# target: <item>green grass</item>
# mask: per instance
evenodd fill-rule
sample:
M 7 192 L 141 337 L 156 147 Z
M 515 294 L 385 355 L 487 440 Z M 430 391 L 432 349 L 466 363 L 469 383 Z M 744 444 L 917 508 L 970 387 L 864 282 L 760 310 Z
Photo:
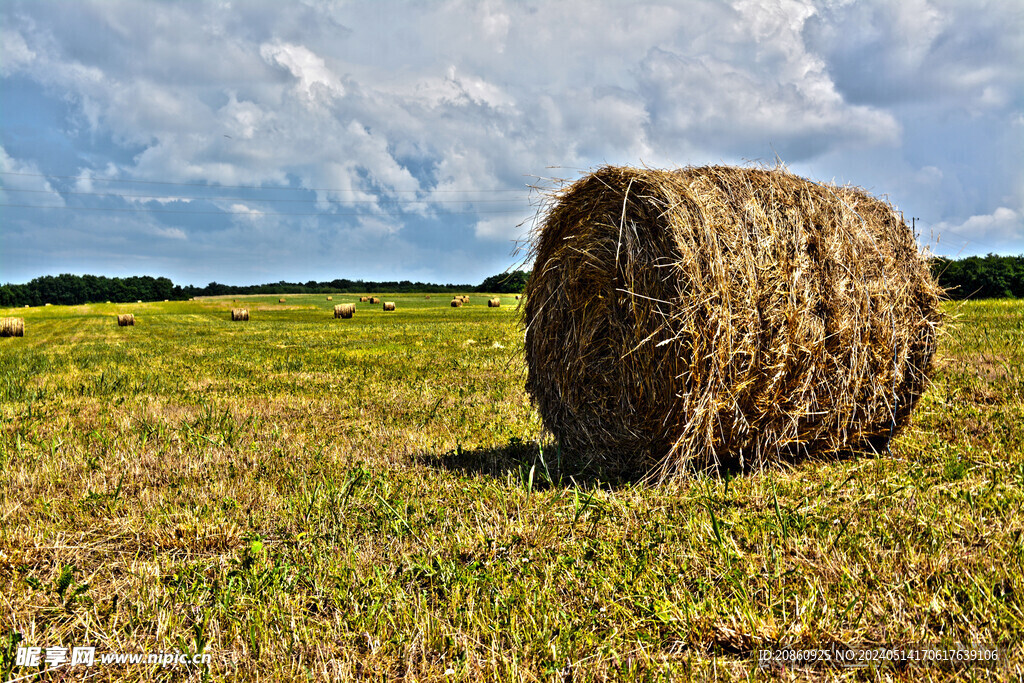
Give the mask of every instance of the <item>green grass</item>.
M 253 317 L 247 324 L 229 321 L 230 298 L 183 302 L 0 310 L 26 319 L 26 337 L 0 343 L 0 680 L 32 673 L 14 665 L 14 646 L 95 646 L 99 652 L 209 652 L 209 668 L 114 665 L 90 669 L 90 680 L 487 680 L 790 680 L 811 675 L 853 680 L 1014 679 L 1024 674 L 1024 401 L 1024 303 L 999 300 L 948 306 L 958 317 L 944 337 L 934 384 L 890 456 L 821 462 L 725 479 L 701 476 L 663 488 L 608 481 L 567 468 L 528 403 L 514 299 L 490 310 L 481 294 L 463 309 L 450 309 L 448 296 L 395 295 L 396 313 L 363 303 L 352 320 L 333 320 L 332 307 L 355 296 L 238 297 Z M 1003 669 L 757 670 L 757 649 L 783 643 L 812 648 L 835 642 L 860 646 L 955 642 L 1001 644 L 1010 662 Z M 114 312 L 135 312 L 135 328 L 117 328 Z

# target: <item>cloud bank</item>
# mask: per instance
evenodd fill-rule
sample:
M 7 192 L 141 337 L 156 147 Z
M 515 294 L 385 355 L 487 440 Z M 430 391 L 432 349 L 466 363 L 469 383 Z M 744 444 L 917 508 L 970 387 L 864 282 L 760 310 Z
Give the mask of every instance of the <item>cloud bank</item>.
M 920 0 L 904 3 L 789 0 L 673 3 L 457 1 L 438 3 L 269 3 L 6 0 L 0 7 L 0 82 L 8 109 L 0 136 L 0 167 L 36 175 L 1 175 L 3 202 L 49 208 L 4 207 L 0 279 L 15 281 L 58 271 L 168 275 L 181 282 L 384 277 L 473 282 L 513 264 L 512 242 L 523 237 L 534 209 L 529 186 L 609 162 L 661 166 L 782 159 L 806 176 L 859 184 L 884 194 L 942 236 L 937 249 L 1024 251 L 1024 178 L 1021 171 L 1024 20 L 1017 2 L 966 3 Z

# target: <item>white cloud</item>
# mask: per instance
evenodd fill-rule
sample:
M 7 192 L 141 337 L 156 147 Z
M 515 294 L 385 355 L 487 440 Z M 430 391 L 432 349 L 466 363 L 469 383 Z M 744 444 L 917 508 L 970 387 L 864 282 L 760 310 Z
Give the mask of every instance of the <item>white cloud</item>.
M 345 95 L 345 90 L 341 82 L 327 66 L 324 59 L 304 46 L 285 43 L 275 43 L 260 45 L 260 54 L 266 62 L 286 68 L 298 81 L 297 88 L 311 103 Z
M 9 156 L 5 148 L 0 145 L 0 171 L 3 184 L 0 188 L 0 202 L 14 204 L 23 204 L 43 206 L 65 206 L 65 201 L 62 195 L 54 189 L 48 180 L 41 174 L 40 170 L 34 163 L 17 160 Z
M 1022 91 L 1020 14 L 1010 2 L 987 2 L 980 11 L 954 0 L 893 2 L 758 0 L 625 3 L 571 0 L 533 6 L 509 0 L 447 0 L 443 3 L 219 2 L 132 3 L 83 0 L 72 4 L 0 3 L 0 77 L 32 82 L 71 112 L 62 131 L 47 131 L 75 150 L 64 167 L 82 168 L 79 191 L 102 186 L 90 179 L 111 162 L 117 177 L 208 184 L 317 188 L 314 208 L 330 218 L 272 216 L 279 212 L 304 212 L 296 205 L 263 205 L 249 195 L 231 203 L 267 208 L 261 222 L 293 233 L 298 259 L 340 234 L 385 235 L 410 258 L 437 258 L 423 233 L 438 247 L 447 237 L 429 222 L 445 220 L 495 265 L 507 255 L 503 243 L 518 236 L 514 225 L 531 211 L 523 198 L 534 177 L 571 175 L 604 162 L 666 166 L 771 157 L 772 149 L 793 164 L 819 162 L 823 178 L 838 174 L 882 194 L 898 167 L 915 198 L 947 220 L 947 227 L 964 229 L 972 213 L 1003 226 L 1012 196 Z M 952 136 L 921 141 L 920 110 L 937 120 L 960 110 L 979 116 L 974 139 Z M 964 162 L 955 145 L 996 138 L 1008 140 L 1001 160 Z M 246 216 L 226 219 L 248 245 L 271 238 Z M 488 206 L 524 214 L 462 215 Z M 472 204 L 468 201 L 520 197 L 510 204 Z M 390 268 L 380 253 L 374 267 Z
M 17 31 L 4 28 L 0 30 L 0 75 L 7 76 L 27 67 L 36 57 L 36 53 L 28 47 L 22 35 Z
M 967 245 L 972 251 L 984 251 L 986 247 L 997 248 L 1024 243 L 1024 217 L 1021 212 L 1007 207 L 999 207 L 989 214 L 975 215 L 959 223 L 951 222 L 942 222 L 935 225 L 933 229 L 936 234 L 941 235 L 941 239 L 951 245 Z

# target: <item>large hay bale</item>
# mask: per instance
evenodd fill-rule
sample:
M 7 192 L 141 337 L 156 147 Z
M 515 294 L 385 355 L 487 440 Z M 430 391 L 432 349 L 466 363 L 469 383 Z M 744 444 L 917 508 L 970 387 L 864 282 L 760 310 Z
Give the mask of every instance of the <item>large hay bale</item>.
M 926 384 L 941 316 L 938 289 L 908 227 L 892 207 L 857 188 L 821 185 L 782 171 L 717 166 L 667 171 L 606 166 L 552 195 L 535 235 L 533 272 L 525 293 L 527 387 L 547 428 L 577 462 L 664 479 L 705 467 L 758 468 L 775 459 L 883 447 L 905 425 Z
M 394 311 L 396 310 L 396 306 L 394 302 L 384 302 L 383 305 L 383 311 Z
M 118 314 L 117 317 L 118 326 L 122 327 L 127 326 L 134 326 L 135 322 L 134 314 Z
M 0 319 L 0 337 L 24 337 L 24 318 L 7 317 Z
M 501 298 L 490 298 L 487 304 L 489 308 L 495 308 L 500 307 L 501 303 Z
M 346 304 L 339 304 L 334 306 L 334 318 L 343 318 L 347 319 L 352 318 L 356 308 L 355 304 L 348 303 Z
M 463 305 L 463 301 L 459 298 L 456 298 L 452 299 L 450 304 L 452 308 L 462 307 Z
M 231 321 L 249 321 L 249 313 L 248 309 L 242 308 L 233 308 L 231 311 Z

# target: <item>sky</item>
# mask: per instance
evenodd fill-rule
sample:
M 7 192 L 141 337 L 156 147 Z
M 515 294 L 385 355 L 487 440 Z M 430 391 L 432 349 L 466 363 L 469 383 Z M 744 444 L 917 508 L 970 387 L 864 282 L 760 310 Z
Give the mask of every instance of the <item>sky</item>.
M 886 198 L 915 223 L 923 245 L 940 255 L 1024 254 L 1024 9 L 1021 0 L 766 0 L 639 2 L 586 0 L 286 1 L 1 0 L 0 5 L 0 282 L 20 283 L 48 273 L 169 276 L 176 284 L 244 284 L 341 278 L 471 283 L 519 265 L 541 193 L 606 163 L 660 167 L 784 162 L 793 172 L 820 181 L 855 184 Z

